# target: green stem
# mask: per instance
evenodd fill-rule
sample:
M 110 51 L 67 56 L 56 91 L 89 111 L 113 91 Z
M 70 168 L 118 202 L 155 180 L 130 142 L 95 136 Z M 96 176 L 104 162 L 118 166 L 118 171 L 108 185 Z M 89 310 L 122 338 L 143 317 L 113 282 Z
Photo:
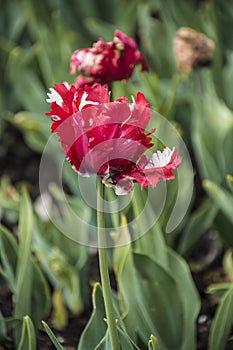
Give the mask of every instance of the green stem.
M 105 307 L 108 325 L 111 347 L 112 350 L 120 350 L 116 325 L 114 314 L 113 302 L 112 301 L 110 281 L 109 276 L 107 259 L 106 240 L 105 224 L 104 211 L 104 186 L 101 180 L 98 177 L 97 194 L 97 217 L 98 237 L 98 241 L 99 249 L 98 247 L 99 259 L 99 264 L 101 281 L 103 293 Z

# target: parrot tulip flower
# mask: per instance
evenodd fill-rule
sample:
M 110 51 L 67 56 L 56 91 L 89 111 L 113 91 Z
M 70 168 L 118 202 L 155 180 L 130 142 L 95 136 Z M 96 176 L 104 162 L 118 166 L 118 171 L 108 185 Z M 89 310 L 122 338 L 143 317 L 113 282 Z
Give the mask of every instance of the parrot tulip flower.
M 119 98 L 114 102 L 110 102 L 110 96 L 107 86 L 96 85 L 77 88 L 66 83 L 55 85 L 48 94 L 47 102 L 50 103 L 51 109 L 47 115 L 52 117 L 52 131 L 57 133 L 67 158 L 75 170 L 82 176 L 98 175 L 106 186 L 113 187 L 117 195 L 129 194 L 132 190 L 134 182 L 138 182 L 143 189 L 148 186 L 155 187 L 159 181 L 174 179 L 173 171 L 178 168 L 181 161 L 174 147 L 171 151 L 167 146 L 162 150 L 158 150 L 148 159 L 144 152 L 154 146 L 151 135 L 154 131 L 145 131 L 152 116 L 151 109 L 144 95 L 138 91 L 135 100 L 129 102 L 125 96 Z
M 78 71 L 84 74 L 84 76 L 79 76 L 76 81 L 76 87 L 82 87 L 86 84 L 90 85 L 94 83 L 109 84 L 114 81 L 128 79 L 132 76 L 135 66 L 141 64 L 142 71 L 149 70 L 142 54 L 137 48 L 135 40 L 126 36 L 126 35 L 118 30 L 116 30 L 113 41 L 110 42 L 106 42 L 101 38 L 90 48 L 81 49 L 77 50 L 73 53 L 71 58 L 70 73 L 73 74 Z

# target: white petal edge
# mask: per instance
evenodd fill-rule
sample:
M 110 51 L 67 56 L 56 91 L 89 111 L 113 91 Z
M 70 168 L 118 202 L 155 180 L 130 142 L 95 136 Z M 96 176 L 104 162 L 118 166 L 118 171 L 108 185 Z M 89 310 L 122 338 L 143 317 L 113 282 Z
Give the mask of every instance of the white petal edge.
M 120 181 L 116 184 L 114 188 L 115 194 L 119 196 L 123 195 L 127 195 L 132 192 L 133 188 L 134 184 L 133 186 L 133 181 L 129 180 L 124 180 Z M 127 183 L 128 187 L 126 185 Z
M 160 168 L 165 166 L 169 164 L 171 160 L 171 158 L 175 150 L 175 147 L 172 148 L 172 150 L 168 147 L 164 147 L 164 149 L 161 153 L 161 151 L 157 151 L 157 152 L 153 154 L 150 162 L 145 168 L 145 169 L 156 168 Z
M 88 96 L 89 95 L 85 92 L 84 92 L 81 99 L 79 107 L 80 112 L 86 105 L 98 105 L 99 103 L 99 102 L 88 100 L 86 100 Z
M 61 96 L 59 94 L 54 88 L 49 88 L 50 92 L 47 93 L 48 97 L 46 100 L 46 102 L 50 103 L 55 102 L 61 107 L 62 107 L 63 100 Z
M 92 52 L 88 52 L 84 49 L 83 51 L 82 49 L 78 52 L 77 53 L 75 58 L 79 61 L 79 70 L 86 69 L 87 67 L 90 68 L 97 70 L 100 69 L 100 65 L 99 64 L 101 60 L 103 55 L 99 54 L 93 54 Z

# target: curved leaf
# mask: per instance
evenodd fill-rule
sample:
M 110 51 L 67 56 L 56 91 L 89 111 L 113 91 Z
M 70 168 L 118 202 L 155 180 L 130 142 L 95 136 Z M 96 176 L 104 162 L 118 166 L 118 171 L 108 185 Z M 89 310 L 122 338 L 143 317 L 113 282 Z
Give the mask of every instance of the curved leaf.
M 63 347 L 58 341 L 56 337 L 46 322 L 42 321 L 42 325 L 44 326 L 46 332 L 54 345 L 57 350 L 66 350 Z
M 36 338 L 34 326 L 29 316 L 25 316 L 23 319 L 23 323 L 21 336 L 19 344 L 17 348 L 17 350 L 36 350 Z
M 230 289 L 227 291 L 223 297 L 217 310 L 217 312 L 213 322 L 211 326 L 208 350 L 215 350 L 224 349 L 226 344 L 228 335 L 233 324 L 233 283 Z
M 78 350 L 85 350 L 89 349 L 91 350 L 95 348 L 101 341 L 105 336 L 107 329 L 107 325 L 104 320 L 105 316 L 105 309 L 104 304 L 101 287 L 99 283 L 96 283 L 93 289 L 92 299 L 93 305 L 93 311 L 91 316 L 86 327 L 81 336 L 80 341 L 78 346 Z

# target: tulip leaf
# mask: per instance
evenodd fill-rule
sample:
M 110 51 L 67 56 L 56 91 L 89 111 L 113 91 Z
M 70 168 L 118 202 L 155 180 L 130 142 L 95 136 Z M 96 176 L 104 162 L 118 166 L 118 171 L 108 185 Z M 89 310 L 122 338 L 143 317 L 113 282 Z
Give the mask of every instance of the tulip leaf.
M 126 333 L 122 329 L 118 327 L 118 329 L 117 327 L 118 333 L 120 349 L 129 350 L 140 350 L 140 349 L 137 345 L 133 343 Z M 94 350 L 108 350 L 111 348 L 109 334 L 108 329 L 105 335 L 100 342 L 95 348 Z
M 34 326 L 29 316 L 25 316 L 23 319 L 23 323 L 21 336 L 19 344 L 17 348 L 17 350 L 36 350 L 36 336 Z
M 16 276 L 15 304 L 14 317 L 19 319 L 26 315 L 30 315 L 32 310 L 31 306 L 32 280 L 32 271 L 31 252 L 31 248 L 33 225 L 33 218 L 32 207 L 28 195 L 25 190 L 24 190 L 20 207 L 19 226 L 19 249 L 17 265 Z M 17 345 L 19 338 L 19 329 L 16 329 L 15 337 Z
M 41 269 L 39 265 L 31 258 L 32 262 L 32 281 L 33 289 L 31 295 L 31 313 L 30 317 L 31 317 L 36 327 L 39 324 L 42 318 L 48 316 L 51 306 L 51 299 L 50 290 L 49 286 Z
M 224 270 L 226 271 L 229 276 L 230 279 L 233 283 L 233 249 L 228 249 L 230 250 L 227 250 L 224 256 L 223 263 Z
M 224 80 L 225 85 L 225 89 L 224 90 L 226 99 L 232 109 L 233 107 L 233 98 L 231 93 L 231 89 L 230 89 L 232 81 L 233 73 L 233 52 L 232 50 L 228 50 L 226 53 L 227 59 L 226 65 L 224 65 L 224 67 L 222 77 Z
M 200 132 L 197 130 L 200 130 L 201 126 L 202 125 L 197 125 L 194 129 L 192 134 L 192 138 L 196 155 L 196 157 L 198 165 L 202 178 L 207 178 L 218 183 L 222 182 L 221 181 L 221 176 L 220 171 L 216 163 L 216 160 L 207 147 L 205 143 L 205 138 L 201 136 Z M 195 123 L 198 123 L 198 121 L 195 121 Z
M 119 344 L 121 349 L 128 350 L 140 350 L 140 349 L 128 336 L 122 328 L 117 327 L 118 334 L 118 338 Z M 101 340 L 99 344 L 93 349 L 95 350 L 109 350 L 111 347 L 109 333 L 108 329 L 105 335 Z
M 147 250 L 146 241 L 142 244 L 135 244 L 135 252 L 134 254 L 130 245 L 120 246 L 120 239 L 121 235 L 124 237 L 129 234 L 124 225 L 121 228 L 118 244 L 114 251 L 114 268 L 118 284 L 120 308 L 122 313 L 123 320 L 128 334 L 136 342 L 138 334 L 145 344 L 146 344 L 152 331 L 154 333 L 161 347 L 167 349 L 172 349 L 174 343 L 180 349 L 194 349 L 195 343 L 195 327 L 196 319 L 199 309 L 199 299 L 190 275 L 189 269 L 184 260 L 171 250 L 163 247 L 166 259 L 162 260 L 163 267 L 155 255 L 151 255 L 151 247 Z M 138 240 L 146 240 L 146 237 L 150 237 L 151 246 L 156 243 L 156 238 L 153 244 L 153 237 L 146 234 Z M 193 302 L 190 306 L 189 297 L 192 297 Z M 170 335 L 169 340 L 166 335 L 168 332 Z
M 78 314 L 83 310 L 83 299 L 86 295 L 85 292 L 87 288 L 86 274 L 87 256 L 87 251 L 86 247 L 74 242 L 60 232 L 51 224 L 45 226 L 44 224 L 40 222 L 36 231 L 35 229 L 34 245 L 34 249 L 48 278 L 56 291 L 60 289 L 59 295 L 60 302 L 56 303 L 58 307 L 57 311 L 59 311 L 61 304 L 65 304 L 73 313 Z M 65 326 L 65 323 L 59 321 L 58 315 L 64 314 L 63 310 L 62 312 L 54 313 L 54 322 L 55 322 L 61 325 L 59 327 Z
M 203 179 L 208 179 L 219 185 L 223 180 L 226 173 L 232 173 L 233 169 L 231 160 L 232 144 L 233 116 L 232 112 L 223 101 L 218 98 L 213 82 L 211 72 L 203 70 L 194 74 L 204 92 L 202 95 L 194 93 L 192 96 L 194 112 L 193 117 L 193 128 L 191 136 L 193 141 L 194 149 L 196 153 L 196 160 Z
M 64 304 L 64 301 L 61 288 L 58 288 L 54 290 L 52 299 L 53 303 L 53 323 L 56 328 L 61 330 L 65 328 L 67 326 L 68 322 L 68 318 L 67 311 Z
M 160 344 L 165 348 L 171 349 L 173 348 L 182 349 L 182 342 L 181 338 L 182 330 L 182 321 L 181 310 L 183 310 L 182 301 L 179 297 L 179 290 L 176 282 L 173 276 L 166 271 L 162 266 L 145 255 L 138 254 L 134 254 L 134 262 L 137 273 L 137 287 L 138 309 L 138 317 L 145 323 L 146 331 L 139 335 L 144 338 L 145 343 L 152 331 L 156 336 Z M 170 337 L 166 337 L 168 333 Z
M 226 216 L 233 225 L 233 214 L 232 216 L 233 208 L 233 197 L 229 192 L 217 185 L 213 182 L 209 180 L 205 180 L 203 183 L 203 186 L 206 191 L 210 197 L 218 206 Z
M 107 329 L 107 325 L 104 320 L 105 316 L 106 318 L 104 303 L 101 288 L 99 283 L 96 283 L 93 289 L 92 297 L 93 307 L 93 311 L 91 316 L 87 324 L 85 329 L 82 334 L 78 346 L 78 350 L 95 349 L 97 346 L 105 336 Z
M 13 84 L 14 92 L 16 98 L 26 110 L 33 111 L 37 111 L 44 113 L 46 109 L 45 96 L 43 85 L 41 81 L 35 71 L 30 66 L 31 61 L 35 58 L 37 49 L 37 45 L 32 46 L 30 51 L 27 51 L 21 47 L 17 46 L 10 52 L 8 62 L 6 69 L 6 72 L 10 80 Z M 30 96 L 30 98 L 27 97 Z
M 148 350 L 159 350 L 159 345 L 157 340 L 156 337 L 152 334 L 150 337 L 150 339 L 148 343 Z
M 132 247 L 130 244 L 126 245 L 121 245 L 121 239 L 122 242 L 127 241 L 130 237 L 128 229 L 126 225 L 126 218 L 122 215 L 121 226 L 119 231 L 119 235 L 116 246 L 114 250 L 114 269 L 116 276 L 118 284 L 119 305 L 121 312 L 122 318 L 127 329 L 128 333 L 133 340 L 136 340 L 135 325 L 135 316 L 130 310 L 135 310 L 135 299 L 129 291 L 133 288 L 135 291 L 135 272 L 133 262 Z
M 15 213 L 17 213 L 19 208 L 19 197 L 20 197 L 18 192 L 15 188 L 11 183 L 9 178 L 6 176 L 2 176 L 0 180 L 0 205 L 1 209 L 9 211 L 10 210 Z
M 50 123 L 49 118 L 43 120 L 43 113 L 39 114 L 40 113 L 34 113 L 26 111 L 21 111 L 14 115 L 12 114 L 7 115 L 6 119 L 19 129 L 22 133 L 27 144 L 30 148 L 38 152 L 42 153 L 50 135 Z
M 147 226 L 148 218 L 154 216 L 154 212 L 152 206 L 145 197 L 145 193 L 140 190 L 137 186 L 135 186 L 134 195 L 132 203 L 135 218 L 142 212 L 146 202 L 146 210 L 144 210 L 143 214 L 140 220 L 137 221 L 137 227 L 133 227 L 136 232 L 138 229 L 142 232 L 145 232 L 141 237 L 135 241 L 134 246 L 134 251 L 139 253 L 148 255 L 153 258 L 160 262 L 164 266 L 168 266 L 168 264 L 165 241 L 162 233 L 161 228 L 158 222 L 147 232 L 144 231 Z
M 232 193 L 233 195 L 233 176 L 229 174 L 227 174 L 226 177 L 228 187 Z
M 139 350 L 141 349 L 137 346 L 136 345 L 125 332 L 122 328 L 118 327 L 117 326 L 119 341 L 121 349 L 130 350 Z
M 180 241 L 178 250 L 180 254 L 186 254 L 192 246 L 205 231 L 207 229 L 211 226 L 218 211 L 218 207 L 210 200 L 208 199 L 203 201 L 203 202 L 197 209 L 197 210 L 192 213 L 186 226 L 183 233 L 182 237 Z
M 122 328 L 118 327 L 117 326 L 118 335 L 118 339 L 120 347 L 120 349 L 129 350 L 140 350 L 140 348 L 133 342 L 132 341 Z M 96 346 L 94 350 L 109 350 L 111 347 L 109 333 L 108 329 L 105 335 L 101 340 L 99 344 Z
M 77 314 L 81 312 L 83 308 L 83 304 L 82 299 L 80 292 L 80 281 L 77 272 L 71 264 L 67 260 L 67 258 L 63 252 L 59 249 L 55 247 L 50 253 L 48 257 L 51 269 L 57 281 L 57 283 L 63 287 L 63 294 L 65 299 L 68 306 L 72 312 Z
M 121 345 L 122 347 L 124 343 L 127 339 L 127 346 L 130 346 L 130 350 L 133 345 L 133 348 L 131 349 L 140 350 L 141 350 L 137 345 L 135 342 L 129 335 L 126 331 L 125 327 L 122 327 L 120 323 L 118 322 L 117 321 L 118 333 L 120 340 Z M 122 338 L 123 336 L 125 339 L 125 340 Z M 126 344 L 125 345 L 126 347 Z
M 180 349 L 194 349 L 195 345 L 196 327 L 196 321 L 200 308 L 200 301 L 199 296 L 196 289 L 188 266 L 184 259 L 179 255 L 170 249 L 168 250 L 169 262 L 169 270 L 172 276 L 174 276 L 178 289 L 178 293 L 177 298 L 181 299 L 182 307 L 182 315 L 183 313 L 182 322 L 181 343 Z M 192 303 L 189 301 L 192 300 Z
M 50 293 L 48 285 L 42 272 L 40 268 L 30 255 L 30 263 L 32 263 L 32 274 L 31 274 L 33 289 L 29 299 L 27 301 L 28 305 L 32 304 L 34 308 L 30 308 L 31 312 L 30 316 L 33 320 L 36 325 L 40 322 L 41 318 L 46 316 L 49 312 L 51 303 L 50 298 Z M 13 234 L 4 227 L 0 225 L 0 248 L 2 267 L 3 265 L 2 271 L 4 274 L 4 278 L 6 278 L 13 293 L 17 292 L 16 291 L 16 274 L 18 254 L 18 248 L 16 240 Z M 18 304 L 16 308 L 21 308 Z
M 0 344 L 3 343 L 3 342 L 6 338 L 7 334 L 7 330 L 5 321 L 3 316 L 0 310 Z
M 16 280 L 15 273 L 16 275 L 17 257 L 17 244 L 16 240 L 11 232 L 7 230 L 4 226 L 0 225 L 0 252 L 2 269 L 3 269 L 5 277 L 7 280 L 12 291 L 13 292 L 15 291 L 16 285 Z
M 222 298 L 217 310 L 215 317 L 211 326 L 208 350 L 215 350 L 224 349 L 227 341 L 227 338 L 230 332 L 231 328 L 233 324 L 233 283 L 231 286 Z
M 223 283 L 217 283 L 211 284 L 207 287 L 206 292 L 206 293 L 213 294 L 217 295 L 218 297 L 222 297 L 229 289 L 232 285 L 232 282 L 225 282 Z
M 76 242 L 84 243 L 88 245 L 88 237 L 87 226 L 86 222 L 89 222 L 91 213 L 90 208 L 87 206 L 83 205 L 82 201 L 77 197 L 73 196 L 65 196 L 63 191 L 56 185 L 53 182 L 49 187 L 54 200 L 59 208 L 59 209 L 62 214 L 62 217 L 56 209 L 55 211 L 55 205 L 49 213 L 50 217 L 59 229 L 61 232 L 65 233 L 68 237 L 72 239 Z
M 108 331 L 107 331 L 103 338 L 101 340 L 93 350 L 107 350 L 111 348 L 109 336 Z
M 233 197 L 232 193 L 221 186 L 221 187 L 209 180 L 205 180 L 203 183 L 203 186 L 206 191 L 215 204 L 220 210 L 215 220 L 215 224 L 218 229 L 220 236 L 225 243 L 231 247 L 233 246 L 232 228 L 233 220 L 232 211 L 233 213 Z
M 50 328 L 46 322 L 42 321 L 42 325 L 44 326 L 45 330 L 49 337 L 52 342 L 57 350 L 65 350 L 63 346 L 60 344 L 55 335 Z
M 88 349 L 99 350 L 106 350 L 110 349 L 110 342 L 107 324 L 106 317 L 103 297 L 101 288 L 99 282 L 94 285 L 92 297 L 93 301 L 93 311 L 84 331 L 82 333 L 78 347 L 78 350 L 84 350 Z M 134 343 L 131 339 L 126 332 L 117 307 L 116 299 L 113 294 L 112 294 L 115 311 L 117 319 L 116 326 L 117 326 L 119 341 L 121 348 L 125 350 L 140 350 Z
M 39 267 L 33 259 L 31 254 L 32 248 L 31 244 L 32 242 L 32 236 L 35 223 L 31 203 L 28 195 L 24 189 L 22 196 L 20 208 L 19 227 L 19 244 L 17 258 L 16 276 L 15 299 L 14 317 L 17 319 L 23 319 L 21 318 L 28 314 L 36 326 L 39 323 L 43 317 L 47 316 L 49 312 L 51 303 L 50 298 L 50 293 L 48 285 Z M 20 327 L 16 327 L 15 332 L 15 341 L 18 345 L 20 334 Z

